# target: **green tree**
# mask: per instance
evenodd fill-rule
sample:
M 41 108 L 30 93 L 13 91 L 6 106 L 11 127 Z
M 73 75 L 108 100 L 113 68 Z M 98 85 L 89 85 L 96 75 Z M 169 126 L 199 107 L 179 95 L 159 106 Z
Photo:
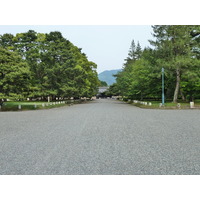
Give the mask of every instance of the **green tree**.
M 29 89 L 30 72 L 28 64 L 15 52 L 10 51 L 2 48 L 0 46 L 0 102 L 2 105 L 2 99 L 12 98 L 17 99 L 22 99 L 26 97 L 27 97 Z
M 11 34 L 7 34 L 7 33 L 3 35 L 0 35 L 0 45 L 3 49 L 4 48 L 12 50 L 13 48 L 13 44 L 14 44 L 13 40 L 14 36 Z
M 199 84 L 200 80 L 200 73 L 199 69 L 200 63 L 200 26 L 180 26 L 163 25 L 159 26 L 153 26 L 155 41 L 149 41 L 155 47 L 154 49 L 148 48 L 141 50 L 139 42 L 135 48 L 135 43 L 132 42 L 128 57 L 122 71 L 116 75 L 116 80 L 117 82 L 115 86 L 121 95 L 130 98 L 140 99 L 147 98 L 161 99 L 161 68 L 165 67 L 165 93 L 166 98 L 171 99 L 175 102 L 181 97 L 184 100 L 199 98 L 200 90 Z
M 130 48 L 128 54 L 128 59 L 133 60 L 137 59 L 136 58 L 136 46 L 134 40 L 132 40 Z
M 106 96 L 111 96 L 109 97 L 114 96 L 119 96 L 120 94 L 119 88 L 117 83 L 113 83 L 115 84 L 110 85 L 108 91 L 106 91 Z
M 104 81 L 100 81 L 100 86 L 103 87 L 107 87 L 109 85 Z
M 159 52 L 160 54 L 160 66 L 168 69 L 173 72 L 176 80 L 174 89 L 173 102 L 177 102 L 178 97 L 181 90 L 181 76 L 186 72 L 184 71 L 191 67 L 191 63 L 194 63 L 194 54 L 192 50 L 194 47 L 191 33 L 194 32 L 194 26 L 180 26 L 164 25 L 161 25 L 157 26 L 153 26 L 154 36 L 155 38 L 156 36 L 156 41 L 150 41 L 152 45 L 154 45 Z
M 135 54 L 136 60 L 140 59 L 142 54 L 142 49 L 139 42 L 138 41 L 137 46 L 135 52 Z
M 81 49 L 75 46 L 69 41 L 63 37 L 61 33 L 57 31 L 48 33 L 48 34 L 37 33 L 30 29 L 27 33 L 19 33 L 14 36 L 7 34 L 0 36 L 0 46 L 8 49 L 11 51 L 17 51 L 21 56 L 24 61 L 30 66 L 31 76 L 29 90 L 29 97 L 39 97 L 45 99 L 50 96 L 54 99 L 58 97 L 66 98 L 73 97 L 79 98 L 83 96 L 90 97 L 96 94 L 98 85 L 99 84 L 96 70 L 97 66 L 96 64 L 88 60 L 85 54 L 81 52 Z

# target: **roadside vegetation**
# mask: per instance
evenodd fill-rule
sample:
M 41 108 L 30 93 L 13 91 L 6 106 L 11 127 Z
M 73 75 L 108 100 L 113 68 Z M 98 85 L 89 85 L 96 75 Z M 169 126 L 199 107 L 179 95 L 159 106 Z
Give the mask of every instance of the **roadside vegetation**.
M 67 101 L 70 99 L 79 100 L 84 97 L 90 99 L 97 94 L 99 86 L 107 86 L 106 82 L 99 81 L 96 70 L 98 66 L 93 62 L 88 60 L 86 56 L 81 49 L 72 44 L 69 40 L 65 39 L 60 32 L 38 33 L 33 30 L 27 32 L 14 35 L 7 33 L 0 36 L 0 106 L 1 110 L 14 110 L 21 104 L 22 109 L 38 109 L 45 108 L 45 102 Z M 115 75 L 116 81 L 107 91 L 103 93 L 103 97 L 119 96 L 124 99 L 128 99 L 135 104 L 141 107 L 146 107 L 145 104 L 135 103 L 134 100 L 144 102 L 151 101 L 151 108 L 155 108 L 160 107 L 162 92 L 161 68 L 165 69 L 164 73 L 165 85 L 164 83 L 165 105 L 161 108 L 187 108 L 190 102 L 194 102 L 198 109 L 200 96 L 200 25 L 158 25 L 152 26 L 154 39 L 149 41 L 151 46 L 142 49 L 139 42 L 132 40 L 130 48 L 122 70 Z M 62 106 L 57 104 L 55 106 Z M 48 107 L 54 106 L 53 104 Z
M 33 110 L 44 109 L 48 109 L 60 107 L 67 106 L 71 106 L 75 104 L 85 103 L 91 100 L 89 99 L 80 99 L 78 100 L 74 100 L 56 101 L 52 102 L 38 101 L 12 101 L 14 102 L 10 101 L 5 102 L 1 107 L 0 105 L 0 111 L 18 111 Z
M 161 103 L 162 91 L 161 69 L 164 68 L 165 70 L 164 76 L 165 80 L 164 90 L 165 96 L 165 107 L 173 107 L 179 103 L 186 106 L 191 101 L 198 104 L 198 99 L 200 99 L 200 25 L 159 25 L 157 26 L 153 26 L 153 35 L 155 39 L 150 41 L 151 47 L 146 47 L 142 49 L 138 41 L 137 45 L 133 39 L 128 55 L 125 61 L 122 71 L 116 74 L 116 83 L 110 86 L 110 87 L 106 94 L 108 96 L 120 96 L 127 99 L 134 100 L 144 101 L 151 99 L 153 107 L 154 103 Z
M 127 102 L 127 103 L 141 108 L 152 109 L 191 109 L 191 107 L 190 102 L 187 102 L 180 100 L 179 103 L 176 103 L 172 102 L 169 100 L 165 102 L 164 107 L 160 101 L 148 100 L 140 101 L 127 99 L 123 99 L 123 101 Z M 193 106 L 192 109 L 200 109 L 200 100 L 196 100 L 194 104 L 194 108 Z
M 60 32 L 38 33 L 30 29 L 28 32 L 14 35 L 7 33 L 3 35 L 0 35 L 0 105 L 3 109 L 6 107 L 14 107 L 15 103 L 7 102 L 7 98 L 12 101 L 22 102 L 27 100 L 34 101 L 41 101 L 40 103 L 33 103 L 40 107 L 41 102 L 45 102 L 49 101 L 54 102 L 58 99 L 61 101 L 65 101 L 72 98 L 77 99 L 81 99 L 82 97 L 89 98 L 97 94 L 99 83 L 96 70 L 97 66 L 94 62 L 88 60 L 86 55 L 82 53 L 81 48 L 76 47 L 68 40 L 64 38 Z M 24 109 L 30 105 L 27 104 L 23 104 Z

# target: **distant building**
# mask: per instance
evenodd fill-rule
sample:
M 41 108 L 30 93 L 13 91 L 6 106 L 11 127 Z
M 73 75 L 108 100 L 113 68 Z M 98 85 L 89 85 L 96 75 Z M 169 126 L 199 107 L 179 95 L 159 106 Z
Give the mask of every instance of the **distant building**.
M 109 87 L 99 87 L 98 90 L 98 94 L 95 96 L 98 98 L 105 98 L 106 97 L 104 92 L 106 92 L 107 91 Z
M 109 87 L 99 87 L 98 92 L 98 94 L 100 94 L 108 90 Z

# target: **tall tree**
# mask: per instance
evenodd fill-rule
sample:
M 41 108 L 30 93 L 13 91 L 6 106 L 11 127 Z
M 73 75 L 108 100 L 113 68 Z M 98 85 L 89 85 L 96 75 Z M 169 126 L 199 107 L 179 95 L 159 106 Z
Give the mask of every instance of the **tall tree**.
M 176 81 L 174 89 L 173 102 L 177 102 L 178 96 L 180 91 L 181 81 L 181 77 L 184 72 L 184 70 L 190 67 L 190 63 L 192 63 L 194 59 L 191 46 L 192 44 L 192 39 L 191 32 L 193 28 L 192 26 L 182 26 L 164 25 L 161 25 L 157 26 L 153 26 L 153 30 L 154 32 L 153 36 L 156 37 L 156 41 L 150 41 L 152 45 L 154 45 L 159 52 L 160 50 L 160 63 L 162 67 L 165 67 L 171 70 L 173 70 L 176 77 Z
M 24 61 L 30 66 L 31 76 L 29 87 L 29 97 L 40 97 L 44 99 L 50 96 L 54 99 L 57 97 L 75 97 L 79 98 L 83 96 L 88 96 L 90 97 L 96 93 L 97 93 L 98 79 L 96 70 L 97 66 L 95 63 L 88 61 L 88 60 L 85 54 L 81 52 L 81 49 L 75 46 L 69 41 L 63 37 L 61 33 L 57 31 L 48 33 L 48 34 L 37 33 L 30 29 L 27 33 L 19 33 L 14 36 L 9 34 L 5 34 L 0 37 L 0 46 L 11 51 L 17 51 L 21 56 Z
M 155 47 L 154 49 L 148 48 L 141 50 L 139 43 L 136 48 L 133 46 L 135 58 L 131 60 L 130 53 L 122 71 L 116 75 L 117 82 L 115 86 L 120 95 L 130 98 L 142 99 L 143 98 L 152 98 L 160 99 L 161 95 L 161 68 L 165 67 L 165 93 L 166 98 L 171 99 L 175 102 L 181 97 L 184 100 L 192 100 L 195 98 L 200 98 L 200 89 L 199 85 L 200 79 L 200 73 L 199 69 L 200 63 L 200 26 L 179 26 L 163 25 L 159 26 L 153 26 L 155 41 L 149 41 Z
M 3 49 L 4 48 L 11 50 L 13 49 L 13 43 L 14 45 L 13 39 L 15 37 L 11 34 L 5 33 L 7 34 L 1 35 L 0 36 L 0 45 Z
M 136 49 L 136 46 L 134 40 L 132 40 L 130 48 L 128 54 L 128 59 L 133 60 L 137 59 L 136 58 L 136 51 L 135 53 Z
M 21 58 L 22 57 L 15 52 L 14 52 L 4 49 L 0 47 L 0 104 L 2 104 L 2 99 L 13 98 L 17 99 L 21 99 L 27 96 L 29 90 L 30 72 L 29 67 L 25 61 Z
M 135 56 L 137 60 L 141 58 L 142 53 L 142 49 L 139 42 L 138 41 L 137 46 L 135 52 Z

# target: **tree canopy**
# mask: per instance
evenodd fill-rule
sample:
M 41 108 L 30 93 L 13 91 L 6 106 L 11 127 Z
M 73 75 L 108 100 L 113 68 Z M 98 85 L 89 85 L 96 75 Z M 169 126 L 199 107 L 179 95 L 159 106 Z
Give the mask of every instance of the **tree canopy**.
M 103 87 L 107 87 L 109 85 L 104 81 L 100 81 L 100 86 Z
M 152 98 L 157 99 L 161 99 L 161 68 L 165 68 L 165 95 L 167 99 L 171 99 L 175 103 L 180 97 L 184 100 L 192 100 L 195 98 L 200 98 L 200 26 L 194 25 L 187 26 L 171 25 L 160 25 L 158 26 L 152 26 L 155 40 L 148 41 L 154 47 L 146 47 L 142 50 L 138 41 L 137 48 L 133 39 L 128 53 L 128 57 L 125 61 L 123 70 L 116 75 L 116 79 L 117 83 L 113 86 L 116 92 L 123 96 L 134 99 Z
M 76 98 L 85 97 L 91 97 L 96 94 L 99 83 L 96 70 L 97 66 L 94 62 L 89 61 L 84 53 L 82 53 L 81 49 L 72 44 L 69 40 L 65 39 L 60 32 L 57 31 L 44 34 L 45 33 L 38 33 L 33 30 L 29 30 L 27 33 L 19 33 L 15 35 L 9 34 L 0 35 L 0 74 L 2 78 L 0 84 L 0 89 L 1 99 L 17 96 L 17 99 L 24 98 L 37 98 L 46 99 L 49 95 L 52 99 L 61 98 L 68 98 L 72 97 Z M 17 88 L 19 84 L 21 89 Z M 5 70 L 7 71 L 5 76 Z

